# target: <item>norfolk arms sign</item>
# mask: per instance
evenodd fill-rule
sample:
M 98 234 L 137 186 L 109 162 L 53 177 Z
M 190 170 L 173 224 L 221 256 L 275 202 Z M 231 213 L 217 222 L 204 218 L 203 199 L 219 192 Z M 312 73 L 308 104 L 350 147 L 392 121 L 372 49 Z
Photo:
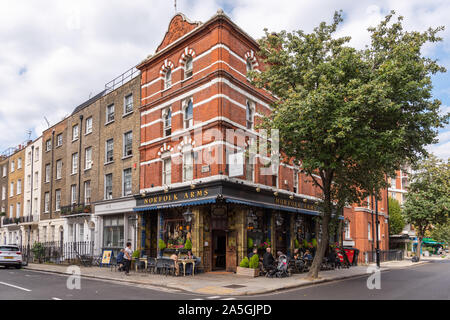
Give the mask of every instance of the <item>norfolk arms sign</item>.
M 169 192 L 165 193 L 161 192 L 157 194 L 137 198 L 137 206 L 141 207 L 157 205 L 168 205 L 166 204 L 189 202 L 197 200 L 216 198 L 219 196 L 226 199 L 228 197 L 250 202 L 255 201 L 260 203 L 264 203 L 274 205 L 314 211 L 318 210 L 317 205 L 305 199 L 291 199 L 272 195 L 274 194 L 239 189 L 240 185 L 228 186 L 217 185 L 213 186 L 206 186 L 202 188 L 189 189 L 176 192 Z

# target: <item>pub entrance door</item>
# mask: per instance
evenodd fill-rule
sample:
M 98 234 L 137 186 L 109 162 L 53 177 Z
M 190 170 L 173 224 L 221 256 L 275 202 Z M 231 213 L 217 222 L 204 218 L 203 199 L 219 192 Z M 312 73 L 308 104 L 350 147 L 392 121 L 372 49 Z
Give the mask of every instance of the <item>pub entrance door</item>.
M 225 270 L 226 268 L 227 239 L 227 235 L 225 231 L 227 228 L 228 223 L 227 220 L 227 213 L 225 208 L 214 208 L 211 213 L 211 225 L 212 235 L 211 258 L 211 268 L 213 271 L 220 270 Z

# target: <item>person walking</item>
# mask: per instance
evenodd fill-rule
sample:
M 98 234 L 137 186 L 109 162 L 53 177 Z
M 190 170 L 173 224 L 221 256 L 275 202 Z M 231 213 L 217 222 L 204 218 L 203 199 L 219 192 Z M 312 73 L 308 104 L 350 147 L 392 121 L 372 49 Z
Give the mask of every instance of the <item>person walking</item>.
M 126 275 L 129 275 L 129 273 L 131 265 L 132 255 L 131 244 L 129 241 L 126 245 L 126 247 L 124 250 L 124 270 Z

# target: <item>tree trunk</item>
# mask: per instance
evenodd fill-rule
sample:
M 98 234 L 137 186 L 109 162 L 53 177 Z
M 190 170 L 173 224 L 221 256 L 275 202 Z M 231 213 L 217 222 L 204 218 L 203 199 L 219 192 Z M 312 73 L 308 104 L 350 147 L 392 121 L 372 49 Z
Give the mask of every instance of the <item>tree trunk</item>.
M 308 274 L 308 278 L 317 279 L 320 269 L 326 250 L 328 246 L 329 238 L 329 224 L 331 216 L 332 208 L 332 204 L 331 199 L 328 192 L 328 194 L 325 194 L 324 208 L 324 212 L 321 223 L 322 228 L 322 232 L 321 236 L 320 241 L 318 241 L 316 253 L 310 270 Z
M 420 252 L 421 252 L 422 238 L 423 237 L 418 237 L 420 236 L 417 237 L 418 241 L 416 249 L 416 255 L 418 258 L 420 262 L 421 255 Z

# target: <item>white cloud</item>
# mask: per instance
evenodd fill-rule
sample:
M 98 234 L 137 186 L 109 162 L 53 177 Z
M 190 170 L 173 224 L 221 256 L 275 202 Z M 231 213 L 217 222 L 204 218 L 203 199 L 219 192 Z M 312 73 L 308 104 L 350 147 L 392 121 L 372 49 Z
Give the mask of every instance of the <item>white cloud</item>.
M 27 138 L 26 130 L 33 129 L 36 138 L 46 126 L 44 115 L 54 124 L 78 105 L 102 89 L 105 83 L 138 63 L 154 51 L 161 41 L 174 12 L 173 1 L 161 0 L 131 0 L 127 1 L 113 0 L 70 0 L 60 1 L 54 0 L 26 1 L 0 0 L 0 150 L 19 144 Z M 450 1 L 445 0 L 425 1 L 420 0 L 372 1 L 362 0 L 357 2 L 348 0 L 339 1 L 329 0 L 316 1 L 260 0 L 210 0 L 206 1 L 192 0 L 178 0 L 178 8 L 192 20 L 205 21 L 214 15 L 221 4 L 230 9 L 227 13 L 238 25 L 255 38 L 262 36 L 264 26 L 272 31 L 302 29 L 309 32 L 322 21 L 331 21 L 334 11 L 343 9 L 345 22 L 339 30 L 339 35 L 352 35 L 352 45 L 362 47 L 368 40 L 367 26 L 376 25 L 382 17 L 392 9 L 405 16 L 405 27 L 423 30 L 430 26 L 446 25 L 450 13 Z M 450 51 L 450 40 L 443 44 L 444 51 Z M 450 28 L 441 35 L 450 39 Z M 426 52 L 433 55 L 435 48 L 429 47 Z

